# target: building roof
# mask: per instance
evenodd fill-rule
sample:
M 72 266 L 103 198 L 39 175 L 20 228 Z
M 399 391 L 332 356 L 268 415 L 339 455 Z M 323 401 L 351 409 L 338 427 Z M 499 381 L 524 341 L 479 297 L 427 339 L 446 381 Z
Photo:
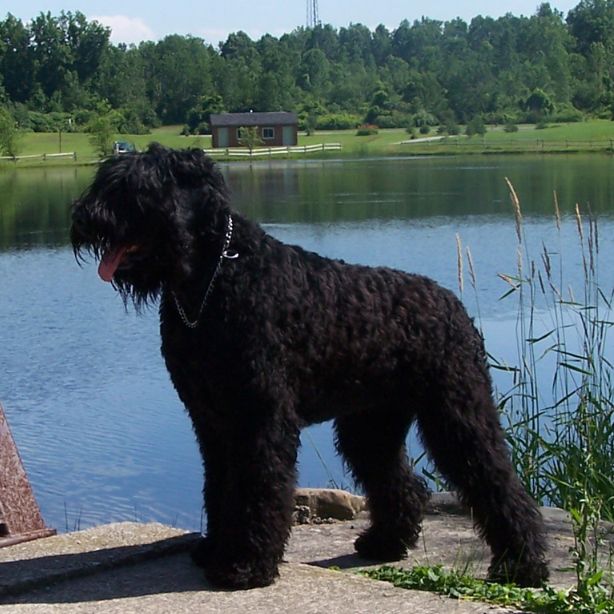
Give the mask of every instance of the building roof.
M 272 125 L 296 125 L 298 121 L 296 113 L 290 112 L 248 112 L 246 113 L 233 113 L 211 114 L 210 119 L 210 126 L 217 127 L 225 126 L 234 127 Z

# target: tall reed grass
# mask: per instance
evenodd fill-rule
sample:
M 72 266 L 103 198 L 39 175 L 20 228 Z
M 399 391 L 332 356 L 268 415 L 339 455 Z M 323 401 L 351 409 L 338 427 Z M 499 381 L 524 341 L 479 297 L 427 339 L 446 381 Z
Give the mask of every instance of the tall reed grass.
M 600 258 L 598 225 L 589 208 L 584 214 L 577 205 L 574 214 L 562 217 L 555 192 L 552 220 L 556 230 L 554 247 L 542 244 L 538 254 L 531 253 L 519 198 L 512 184 L 506 179 L 514 215 L 517 241 L 515 273 L 499 275 L 507 287 L 501 300 L 516 300 L 516 365 L 510 365 L 491 357 L 491 367 L 509 374 L 510 387 L 497 393 L 514 464 L 526 488 L 541 504 L 558 506 L 570 512 L 574 529 L 575 543 L 574 551 L 578 593 L 587 596 L 602 579 L 600 556 L 602 519 L 614 522 L 614 418 L 611 348 L 608 344 L 612 320 L 613 289 L 605 290 L 600 280 Z M 572 262 L 564 261 L 563 253 L 569 254 L 569 244 L 563 251 L 563 232 L 568 224 L 573 224 L 576 247 Z M 567 283 L 566 267 L 581 266 L 581 284 L 575 287 Z M 459 279 L 462 275 L 462 250 L 458 239 Z M 474 273 L 470 283 L 475 287 Z

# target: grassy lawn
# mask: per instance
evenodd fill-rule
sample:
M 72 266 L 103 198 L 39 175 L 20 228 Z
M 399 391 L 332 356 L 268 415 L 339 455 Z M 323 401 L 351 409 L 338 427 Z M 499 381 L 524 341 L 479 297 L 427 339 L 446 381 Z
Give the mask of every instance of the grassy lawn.
M 382 129 L 375 135 L 357 136 L 355 130 L 335 131 L 318 131 L 310 136 L 299 133 L 299 145 L 309 145 L 323 143 L 340 143 L 343 150 L 319 154 L 306 154 L 312 157 L 318 155 L 353 156 L 414 155 L 447 155 L 477 153 L 547 152 L 564 152 L 589 151 L 614 152 L 614 121 L 601 120 L 555 125 L 537 131 L 534 126 L 524 125 L 516 133 L 505 133 L 501 126 L 490 128 L 484 137 L 476 136 L 469 138 L 463 135 L 440 138 L 434 131 L 427 135 L 419 135 L 413 141 L 403 129 Z M 28 133 L 21 137 L 21 155 L 52 154 L 63 152 L 75 152 L 78 163 L 87 163 L 97 160 L 96 152 L 90 143 L 87 134 L 77 133 L 37 133 Z M 118 135 L 118 139 L 131 141 L 140 149 L 144 149 L 151 141 L 157 141 L 167 146 L 177 148 L 194 147 L 211 148 L 211 136 L 181 136 L 181 126 L 165 126 L 154 130 L 149 135 Z M 28 165 L 49 164 L 49 161 L 19 161 L 18 166 Z M 74 164 L 73 159 L 67 159 L 53 163 Z M 3 166 L 13 162 L 2 162 Z

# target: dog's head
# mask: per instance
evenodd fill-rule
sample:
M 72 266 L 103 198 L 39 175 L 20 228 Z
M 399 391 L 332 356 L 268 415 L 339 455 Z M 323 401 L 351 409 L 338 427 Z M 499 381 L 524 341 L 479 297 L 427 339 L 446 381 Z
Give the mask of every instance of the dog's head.
M 70 236 L 74 252 L 79 261 L 85 252 L 94 255 L 100 262 L 98 271 L 103 280 L 112 282 L 125 299 L 131 297 L 137 307 L 157 297 L 163 286 L 183 283 L 206 263 L 200 261 L 209 253 L 218 253 L 220 238 L 225 229 L 224 221 L 228 207 L 225 183 L 219 170 L 200 149 L 172 150 L 153 143 L 144 153 L 131 153 L 109 158 L 101 164 L 91 185 L 73 205 Z

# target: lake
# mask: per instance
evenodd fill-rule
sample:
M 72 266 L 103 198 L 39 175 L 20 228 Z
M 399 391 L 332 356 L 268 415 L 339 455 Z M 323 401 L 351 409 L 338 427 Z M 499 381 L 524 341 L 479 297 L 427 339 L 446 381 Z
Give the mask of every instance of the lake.
M 67 241 L 71 201 L 85 188 L 92 176 L 93 168 L 0 169 L 0 397 L 47 523 L 62 531 L 115 520 L 154 520 L 196 530 L 201 527 L 202 469 L 189 421 L 171 385 L 160 356 L 156 309 L 139 316 L 126 309 L 111 287 L 98 279 L 94 261 L 78 267 Z M 384 265 L 425 274 L 458 292 L 457 235 L 471 251 L 477 277 L 477 291 L 470 288 L 466 263 L 463 299 L 483 329 L 489 353 L 498 358 L 514 361 L 516 306 L 513 298 L 498 300 L 508 287 L 496 274 L 516 272 L 517 237 L 505 176 L 512 181 L 522 202 L 527 250 L 539 260 L 543 242 L 566 259 L 564 286 L 577 284 L 583 273 L 573 212 L 576 204 L 592 210 L 599 218 L 601 270 L 611 276 L 614 249 L 611 238 L 614 215 L 614 157 L 577 155 L 540 157 L 413 158 L 236 163 L 222 165 L 237 209 L 260 222 L 274 237 L 349 262 Z M 335 455 L 328 424 L 306 430 L 302 442 L 299 484 L 304 486 L 351 485 Z M 559 235 L 554 222 L 553 193 L 556 189 L 564 223 Z M 412 455 L 421 454 L 414 437 L 409 440 Z M 507 385 L 495 373 L 497 386 Z

